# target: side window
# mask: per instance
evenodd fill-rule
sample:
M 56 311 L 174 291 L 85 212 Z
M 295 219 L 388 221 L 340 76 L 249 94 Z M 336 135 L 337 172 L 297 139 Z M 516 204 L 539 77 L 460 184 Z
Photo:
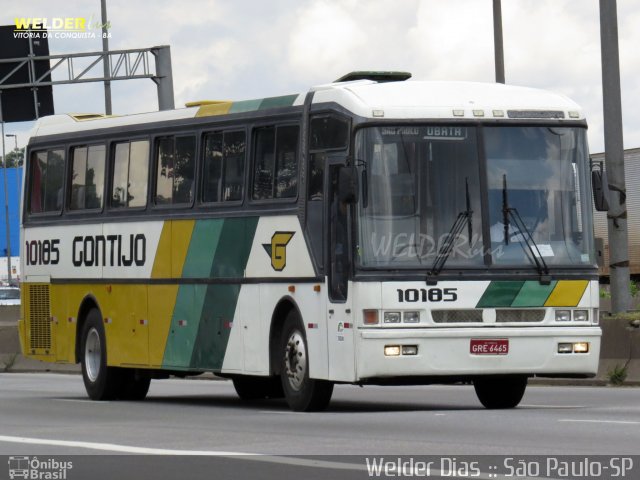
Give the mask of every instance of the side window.
M 348 146 L 349 130 L 349 124 L 347 120 L 335 117 L 330 115 L 318 116 L 311 119 L 310 124 L 310 150 L 344 149 Z
M 74 147 L 72 156 L 71 196 L 69 206 L 69 210 L 100 209 L 103 207 L 104 178 L 105 168 L 105 145 L 92 145 L 94 146 Z
M 273 193 L 274 173 L 275 167 L 274 163 L 275 155 L 275 127 L 260 128 L 256 134 L 253 186 L 253 200 L 260 200 L 273 198 Z
M 196 146 L 196 141 L 194 136 L 162 137 L 158 142 L 156 161 L 156 176 L 155 203 L 159 205 L 190 205 L 193 199 L 194 191 L 195 158 Z
M 208 134 L 205 138 L 205 153 L 203 171 L 203 192 L 202 201 L 206 203 L 237 201 L 242 200 L 244 183 L 244 170 L 246 145 L 245 132 L 241 131 L 229 132 Z
M 146 206 L 149 159 L 149 142 L 145 140 L 143 141 L 124 142 L 115 144 L 114 157 L 113 177 L 111 197 L 111 206 L 117 208 L 127 208 L 142 207 Z
M 324 193 L 324 172 L 327 154 L 323 152 L 319 152 L 310 154 L 309 182 L 308 191 L 308 200 L 322 200 Z
M 320 200 L 323 198 L 324 181 L 324 173 L 327 156 L 326 150 L 343 150 L 348 147 L 349 133 L 349 123 L 346 119 L 337 117 L 334 115 L 318 115 L 311 118 L 310 123 L 310 133 L 309 146 L 311 153 L 309 162 L 308 185 L 308 200 Z
M 276 149 L 276 177 L 275 198 L 295 198 L 297 191 L 297 180 L 298 130 L 298 126 L 286 126 L 277 128 Z
M 30 213 L 44 213 L 61 212 L 63 202 L 64 158 L 64 150 L 60 149 L 37 152 L 32 156 L 30 172 L 30 203 L 29 209 Z
M 256 140 L 253 179 L 253 200 L 280 198 L 293 198 L 297 195 L 298 149 L 299 126 L 281 126 L 279 127 L 265 127 L 257 130 L 255 140 Z

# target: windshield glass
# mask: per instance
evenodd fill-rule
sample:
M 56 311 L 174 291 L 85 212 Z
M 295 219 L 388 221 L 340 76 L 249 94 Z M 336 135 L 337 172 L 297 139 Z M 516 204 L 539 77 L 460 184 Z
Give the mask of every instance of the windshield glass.
M 440 263 L 443 269 L 480 268 L 492 266 L 537 268 L 531 249 L 549 265 L 594 265 L 590 191 L 585 129 L 580 128 L 520 127 L 498 126 L 481 128 L 453 125 L 383 126 L 359 129 L 356 138 L 356 157 L 361 176 L 360 181 L 361 195 L 357 207 L 357 263 L 364 268 L 413 268 L 431 271 Z M 517 227 L 514 215 L 521 219 L 525 226 L 522 233 Z M 489 220 L 488 226 L 482 224 L 482 217 Z M 481 163 L 486 158 L 486 173 Z
M 479 172 L 476 129 L 471 126 L 438 126 L 376 127 L 363 129 L 358 132 L 356 142 L 362 177 L 361 186 L 363 190 L 359 207 L 359 264 L 368 267 L 412 267 L 431 268 L 460 215 L 464 217 L 447 260 L 447 265 L 483 265 Z
M 551 127 L 492 127 L 484 129 L 484 143 L 487 162 L 490 232 L 492 249 L 500 248 L 500 254 L 493 255 L 493 263 L 501 265 L 517 265 L 531 263 L 531 253 L 527 250 L 524 237 L 530 234 L 541 256 L 548 265 L 577 265 L 594 263 L 592 249 L 591 200 L 588 195 L 586 138 L 584 129 Z M 514 223 L 512 214 L 505 218 L 504 207 L 511 208 L 513 213 L 521 218 L 527 231 L 521 232 Z

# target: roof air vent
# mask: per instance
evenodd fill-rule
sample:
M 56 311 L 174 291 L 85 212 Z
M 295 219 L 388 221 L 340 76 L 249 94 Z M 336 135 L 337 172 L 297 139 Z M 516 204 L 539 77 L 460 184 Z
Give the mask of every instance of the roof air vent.
M 359 80 L 371 80 L 380 83 L 403 81 L 407 80 L 412 77 L 412 74 L 408 72 L 384 71 L 355 71 L 347 74 L 336 80 L 334 83 L 338 83 Z

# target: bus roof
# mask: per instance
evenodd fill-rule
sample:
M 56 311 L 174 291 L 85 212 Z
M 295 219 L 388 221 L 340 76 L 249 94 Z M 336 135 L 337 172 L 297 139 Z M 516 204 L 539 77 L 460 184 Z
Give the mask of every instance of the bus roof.
M 340 105 L 360 117 L 376 119 L 515 119 L 585 119 L 578 105 L 563 95 L 543 90 L 508 85 L 470 82 L 421 81 L 379 82 L 368 80 L 347 81 L 313 87 L 313 103 L 332 103 Z M 118 116 L 108 116 L 96 114 L 66 114 L 44 117 L 38 120 L 31 134 L 34 137 L 80 131 L 218 115 L 249 112 L 281 107 L 299 106 L 303 104 L 306 93 L 235 102 L 229 101 L 213 101 L 193 102 L 186 108 L 164 111 Z

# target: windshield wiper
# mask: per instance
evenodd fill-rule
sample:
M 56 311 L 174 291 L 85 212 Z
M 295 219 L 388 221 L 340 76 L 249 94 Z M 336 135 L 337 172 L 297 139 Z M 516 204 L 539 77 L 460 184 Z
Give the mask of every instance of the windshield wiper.
M 428 274 L 428 277 L 436 276 L 440 273 L 453 250 L 455 240 L 462 231 L 466 223 L 468 227 L 468 242 L 471 243 L 472 231 L 472 219 L 473 211 L 471 207 L 468 182 L 468 176 L 465 180 L 466 206 L 466 210 L 459 212 L 459 213 L 447 236 L 445 241 L 440 249 L 436 258 Z
M 506 174 L 503 174 L 503 190 L 502 194 L 503 200 L 503 205 L 502 205 L 505 241 L 506 246 L 509 242 L 509 233 L 510 219 L 512 220 L 519 233 L 520 238 L 519 242 L 525 252 L 527 252 L 523 245 L 522 239 L 532 257 L 541 278 L 540 281 L 546 283 L 550 282 L 548 267 L 540 251 L 538 246 L 534 240 L 530 231 L 523 220 L 518 211 L 515 207 L 510 207 L 508 203 L 507 184 Z

